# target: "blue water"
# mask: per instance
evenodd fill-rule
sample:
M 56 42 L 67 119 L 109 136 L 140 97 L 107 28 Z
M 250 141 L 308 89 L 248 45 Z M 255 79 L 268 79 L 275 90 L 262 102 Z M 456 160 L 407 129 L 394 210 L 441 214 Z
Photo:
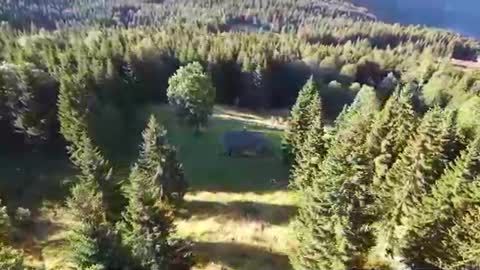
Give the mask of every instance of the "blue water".
M 480 0 L 352 0 L 355 4 L 367 7 L 373 13 L 381 20 L 389 22 L 396 22 L 404 24 L 419 24 L 433 27 L 446 29 L 452 31 L 471 37 L 480 38 Z

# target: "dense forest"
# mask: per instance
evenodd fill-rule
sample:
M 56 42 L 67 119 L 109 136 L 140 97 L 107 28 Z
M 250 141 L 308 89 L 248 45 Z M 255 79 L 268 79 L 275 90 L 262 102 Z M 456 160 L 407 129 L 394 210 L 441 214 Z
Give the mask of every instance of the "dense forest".
M 193 133 L 192 140 L 206 140 L 216 106 L 266 113 L 276 110 L 289 109 L 285 126 L 281 130 L 282 167 L 289 172 L 283 189 L 298 196 L 298 208 L 289 232 L 294 247 L 287 251 L 292 269 L 392 269 L 426 267 L 445 269 L 473 269 L 480 266 L 480 71 L 452 65 L 451 58 L 475 61 L 480 45 L 476 40 L 443 30 L 381 22 L 365 8 L 341 0 L 182 0 L 178 1 L 102 0 L 8 0 L 0 5 L 0 156 L 19 161 L 11 166 L 21 168 L 24 157 L 37 155 L 58 156 L 66 160 L 74 175 L 65 185 L 69 192 L 59 200 L 72 221 L 67 230 L 68 264 L 58 269 L 190 269 L 198 263 L 194 245 L 176 233 L 190 185 L 195 187 L 196 183 L 188 181 L 180 153 L 188 146 L 173 145 L 176 140 L 162 119 L 170 116 L 145 115 L 145 108 L 168 105 L 184 133 Z M 19 178 L 0 176 L 0 269 L 31 269 L 26 258 L 30 251 L 19 244 L 19 235 L 32 229 L 30 219 L 37 215 L 24 207 L 25 189 L 36 177 Z M 251 171 L 262 171 L 261 165 L 252 165 Z

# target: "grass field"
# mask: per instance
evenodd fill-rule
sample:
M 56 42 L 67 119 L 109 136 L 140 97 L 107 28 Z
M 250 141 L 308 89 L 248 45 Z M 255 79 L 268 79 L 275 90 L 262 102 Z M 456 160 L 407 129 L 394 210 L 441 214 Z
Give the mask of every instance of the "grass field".
M 185 205 L 177 222 L 178 234 L 192 241 L 195 254 L 198 262 L 194 269 L 202 270 L 287 270 L 292 269 L 285 253 L 296 244 L 290 238 L 290 222 L 296 211 L 296 195 L 286 190 L 288 172 L 280 158 L 280 140 L 282 124 L 275 115 L 270 113 L 262 115 L 239 111 L 223 107 L 217 107 L 208 127 L 203 134 L 196 136 L 189 130 L 179 126 L 166 107 L 149 107 L 142 112 L 145 116 L 153 112 L 168 129 L 170 142 L 176 146 L 187 177 L 190 183 L 190 191 L 187 195 Z M 33 266 L 45 269 L 67 269 L 68 265 L 65 251 L 67 230 L 71 222 L 68 214 L 63 205 L 63 201 L 68 192 L 68 184 L 74 173 L 69 164 L 59 160 L 45 160 L 45 157 L 36 157 L 42 160 L 40 164 L 34 160 L 23 163 L 27 168 L 16 168 L 20 163 L 16 160 L 7 160 L 12 165 L 0 169 L 0 175 L 16 178 L 15 175 L 25 178 L 22 182 L 18 197 L 21 202 L 16 206 L 34 207 L 34 223 L 28 233 L 24 232 L 23 242 L 19 245 L 25 249 Z M 229 130 L 237 130 L 245 128 L 265 132 L 275 147 L 274 155 L 269 157 L 231 158 L 223 154 L 219 139 L 222 133 Z M 117 170 L 127 172 L 129 167 L 125 165 L 117 166 Z

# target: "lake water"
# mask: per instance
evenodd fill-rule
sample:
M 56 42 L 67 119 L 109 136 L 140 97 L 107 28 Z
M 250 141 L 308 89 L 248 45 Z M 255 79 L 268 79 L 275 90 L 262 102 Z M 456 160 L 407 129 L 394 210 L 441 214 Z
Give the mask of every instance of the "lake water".
M 367 7 L 373 13 L 381 20 L 389 22 L 396 22 L 404 24 L 419 24 L 446 29 L 457 32 L 462 34 L 480 39 L 480 0 L 352 0 L 355 4 Z

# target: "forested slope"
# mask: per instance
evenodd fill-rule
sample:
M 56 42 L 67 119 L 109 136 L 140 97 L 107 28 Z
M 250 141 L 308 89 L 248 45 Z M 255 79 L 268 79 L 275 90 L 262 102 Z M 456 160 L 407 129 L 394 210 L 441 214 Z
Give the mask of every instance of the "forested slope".
M 0 97 L 0 150 L 3 155 L 59 152 L 68 155 L 78 174 L 67 205 L 79 225 L 71 242 L 85 253 L 75 255 L 79 269 L 120 269 L 121 264 L 130 264 L 139 269 L 158 269 L 167 265 L 173 269 L 186 269 L 192 264 L 190 254 L 182 239 L 170 238 L 178 205 L 186 191 L 183 172 L 175 150 L 166 141 L 166 132 L 152 116 L 144 132 L 138 161 L 128 160 L 137 153 L 138 136 L 145 126 L 138 120 L 140 111 L 149 105 L 170 103 L 180 114 L 200 111 L 204 126 L 214 103 L 260 111 L 293 108 L 284 137 L 285 166 L 291 168 L 291 186 L 302 198 L 294 235 L 300 245 L 290 256 L 295 269 L 337 269 L 368 268 L 373 255 L 389 266 L 398 262 L 397 258 L 453 269 L 476 264 L 478 193 L 477 173 L 480 111 L 480 71 L 457 68 L 450 63 L 451 58 L 472 59 L 477 57 L 478 41 L 448 32 L 416 26 L 394 25 L 376 21 L 366 10 L 343 1 L 283 0 L 236 1 L 232 0 L 131 1 L 55 0 L 6 1 L 0 8 Z M 192 89 L 208 89 L 204 103 L 211 107 L 178 110 L 178 106 L 204 101 L 184 94 Z M 134 163 L 127 181 L 112 174 L 110 160 Z M 1 198 L 13 198 L 14 192 L 8 189 L 0 190 Z M 454 250 L 445 256 L 438 252 L 451 246 Z M 179 101 L 173 99 L 170 91 L 180 91 Z M 89 256 L 92 246 L 97 247 L 98 256 Z M 427 250 L 432 245 L 436 250 L 415 254 L 418 249 Z M 156 244 L 165 248 L 165 252 L 153 251 Z M 458 193 L 449 193 L 449 186 L 455 186 Z M 152 249 L 142 252 L 143 244 Z M 180 189 L 171 192 L 170 184 Z

